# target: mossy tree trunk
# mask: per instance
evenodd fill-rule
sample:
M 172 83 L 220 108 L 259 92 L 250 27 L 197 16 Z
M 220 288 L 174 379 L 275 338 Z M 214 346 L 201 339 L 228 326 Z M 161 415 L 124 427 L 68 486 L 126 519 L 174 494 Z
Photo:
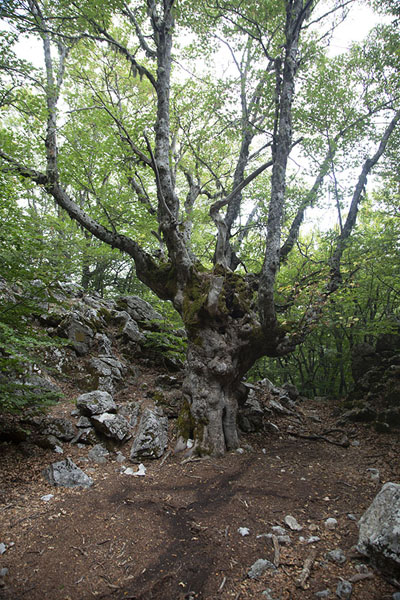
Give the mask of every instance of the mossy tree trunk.
M 186 402 L 179 421 L 179 433 L 183 439 L 194 438 L 194 451 L 205 454 L 222 455 L 225 451 L 237 448 L 239 444 L 237 425 L 237 412 L 242 378 L 255 361 L 268 350 L 267 345 L 258 320 L 253 300 L 254 292 L 251 281 L 218 266 L 212 273 L 195 273 L 185 289 L 182 315 L 188 335 L 188 344 L 186 374 L 183 390 Z M 269 338 L 275 348 L 280 337 L 280 333 L 275 330 Z

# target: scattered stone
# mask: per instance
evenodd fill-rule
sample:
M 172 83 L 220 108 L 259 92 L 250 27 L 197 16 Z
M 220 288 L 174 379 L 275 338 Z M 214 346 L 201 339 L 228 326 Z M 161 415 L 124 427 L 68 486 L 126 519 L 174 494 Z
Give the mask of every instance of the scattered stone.
M 400 569 L 400 484 L 395 484 L 390 482 L 385 484 L 375 498 L 370 506 L 361 518 L 359 522 L 359 538 L 357 548 L 360 553 L 370 557 L 372 564 L 390 576 L 397 577 Z
M 275 598 L 271 595 L 272 589 L 270 588 L 268 588 L 262 592 L 262 596 L 265 596 L 266 598 L 266 600 L 275 600 Z M 280 597 L 278 597 L 278 600 L 279 600 Z
M 0 555 L 4 554 L 6 552 L 7 548 L 5 544 L 4 543 L 0 543 Z
M 336 519 L 334 518 L 330 518 L 326 519 L 324 524 L 326 529 L 330 530 L 334 530 L 336 527 L 338 523 Z
M 310 536 L 306 542 L 308 544 L 316 543 L 319 542 L 321 538 L 317 536 Z
M 76 402 L 78 408 L 84 416 L 90 416 L 116 412 L 117 408 L 112 396 L 108 392 L 100 390 L 96 390 L 91 392 L 83 394 L 78 397 Z
M 353 521 L 357 521 L 357 517 L 353 514 L 352 513 L 348 513 L 347 516 L 349 520 Z
M 155 408 L 147 408 L 144 410 L 138 426 L 138 431 L 133 443 L 130 454 L 130 460 L 134 462 L 139 462 L 144 458 L 151 458 L 153 459 L 160 458 L 166 449 L 168 442 L 168 419 L 163 414 L 161 409 L 157 407 Z
M 336 596 L 342 600 L 347 600 L 351 598 L 352 593 L 353 589 L 352 585 L 349 581 L 345 580 L 341 580 L 338 584 L 336 590 Z
M 51 500 L 51 499 L 55 497 L 54 496 L 53 494 L 49 494 L 42 496 L 40 499 L 45 502 L 47 502 Z
M 329 560 L 338 564 L 344 564 L 346 561 L 346 557 L 341 549 L 334 549 L 336 550 L 329 551 L 327 554 L 328 561 Z
M 0 578 L 3 578 L 7 576 L 9 572 L 9 569 L 7 568 L 1 568 L 0 571 Z
M 239 527 L 237 531 L 242 537 L 247 536 L 250 534 L 250 530 L 246 527 Z
M 133 468 L 129 467 L 123 467 L 122 469 L 122 473 L 126 475 L 139 476 L 145 476 L 146 472 L 146 468 L 145 467 L 141 462 L 138 466 L 138 470 L 133 472 Z
M 105 464 L 107 461 L 107 457 L 109 456 L 109 452 L 105 447 L 100 444 L 96 444 L 88 453 L 88 458 L 94 462 L 98 464 Z
M 131 430 L 128 422 L 122 415 L 110 413 L 102 413 L 104 414 L 93 416 L 91 419 L 93 425 L 96 430 L 110 438 L 114 439 L 119 442 L 125 441 L 131 437 Z
M 376 468 L 368 468 L 367 471 L 368 476 L 370 480 L 378 483 L 380 480 L 380 473 L 378 469 Z
M 276 535 L 285 535 L 286 533 L 286 531 L 283 527 L 279 526 L 274 526 L 273 525 L 272 530 Z
M 264 559 L 258 559 L 251 567 L 247 574 L 250 579 L 257 579 L 263 576 L 267 570 L 277 570 L 274 564 L 268 560 Z
M 287 515 L 284 519 L 284 521 L 292 531 L 301 531 L 303 528 L 292 515 Z
M 392 599 L 393 600 L 400 600 L 400 592 L 395 592 L 394 594 L 393 592 Z
M 116 460 L 118 463 L 122 463 L 126 461 L 126 458 L 119 450 L 116 454 Z
M 325 589 L 327 590 L 320 591 L 315 593 L 315 596 L 318 598 L 328 598 L 331 596 L 331 592 L 330 589 Z
M 63 461 L 55 463 L 46 468 L 43 472 L 45 479 L 52 485 L 59 487 L 59 486 L 68 487 L 79 487 L 88 488 L 93 484 L 93 480 L 84 473 L 71 459 L 68 458 Z
M 245 450 L 241 447 L 240 447 L 236 449 L 236 453 L 241 455 L 245 453 Z

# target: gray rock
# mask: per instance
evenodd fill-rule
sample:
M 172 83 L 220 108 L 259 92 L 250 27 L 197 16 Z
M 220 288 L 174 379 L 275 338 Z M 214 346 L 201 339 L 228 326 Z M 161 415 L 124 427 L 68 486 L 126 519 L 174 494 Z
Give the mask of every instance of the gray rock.
M 301 531 L 303 528 L 292 515 L 287 515 L 284 519 L 285 524 L 293 531 Z
M 106 436 L 119 442 L 125 441 L 131 437 L 131 429 L 127 420 L 122 415 L 109 413 L 104 413 L 100 415 L 96 415 L 91 418 L 92 423 L 95 429 Z
M 98 352 L 99 356 L 111 356 L 112 354 L 112 343 L 108 336 L 105 334 L 101 333 L 97 333 L 95 336 L 95 341 L 97 342 Z
M 161 314 L 154 310 L 150 304 L 140 298 L 136 296 L 129 296 L 119 299 L 119 305 L 125 309 L 134 320 L 140 323 L 145 323 L 153 321 L 160 321 L 163 319 Z
M 1 568 L 0 571 L 0 578 L 3 578 L 7 576 L 9 572 L 9 569 L 7 568 Z
M 71 459 L 68 458 L 63 461 L 55 463 L 46 468 L 43 472 L 45 479 L 52 485 L 59 487 L 79 487 L 88 488 L 93 484 L 93 480 L 84 473 Z
M 329 560 L 338 564 L 344 564 L 346 561 L 346 557 L 341 549 L 334 549 L 336 550 L 329 551 L 327 554 L 328 561 Z
M 393 600 L 400 600 L 400 592 L 395 592 L 394 594 L 393 592 L 392 599 Z
M 78 447 L 82 447 L 84 445 L 95 445 L 98 441 L 95 431 L 93 427 L 88 427 L 90 428 L 80 429 L 77 435 L 71 442 L 78 445 Z
M 363 554 L 369 556 L 373 564 L 387 574 L 391 576 L 398 577 L 400 570 L 400 484 L 396 484 L 390 482 L 385 484 L 375 498 L 370 506 L 361 518 L 359 522 L 359 538 L 357 548 Z
M 143 413 L 139 423 L 138 431 L 133 443 L 130 454 L 130 459 L 134 462 L 139 462 L 145 458 L 157 458 L 161 457 L 167 447 L 168 439 L 167 433 L 168 429 L 168 420 L 159 408 L 146 408 Z
M 94 462 L 98 464 L 105 464 L 107 461 L 108 456 L 109 458 L 109 453 L 107 449 L 102 445 L 100 444 L 96 444 L 88 453 L 88 458 Z
M 113 315 L 113 319 L 117 324 L 124 325 L 131 319 L 130 315 L 125 311 L 118 311 Z
M 274 526 L 273 525 L 272 530 L 276 535 L 285 535 L 286 533 L 286 531 L 283 527 L 279 526 Z
M 331 596 L 331 592 L 330 589 L 326 589 L 315 593 L 315 596 L 318 598 L 328 598 Z
M 122 379 L 122 374 L 124 367 L 120 361 L 112 357 L 95 357 L 90 360 L 88 367 L 88 370 L 91 376 L 90 385 L 100 390 L 105 391 L 111 394 L 114 392 L 114 384 Z
M 376 482 L 377 484 L 380 480 L 380 473 L 378 469 L 376 468 L 368 468 L 367 471 L 367 475 L 370 480 Z
M 128 341 L 138 343 L 144 342 L 146 338 L 140 331 L 138 325 L 133 319 L 129 319 L 131 320 L 127 321 L 121 332 L 124 338 Z
M 263 427 L 264 412 L 262 409 L 260 404 L 256 398 L 254 390 L 250 390 L 248 397 L 244 405 L 239 408 L 238 413 L 238 424 L 242 431 L 249 433 L 260 431 Z
M 326 529 L 332 530 L 336 528 L 338 522 L 337 521 L 335 518 L 329 518 L 327 519 L 326 519 L 324 524 Z
M 80 313 L 71 313 L 63 320 L 59 327 L 59 332 L 65 335 L 71 342 L 73 347 L 78 355 L 84 355 L 88 353 L 92 345 L 94 337 L 94 332 L 87 324 L 82 323 Z
M 57 418 L 45 417 L 42 422 L 40 426 L 40 433 L 46 436 L 53 436 L 59 440 L 68 441 L 72 440 L 76 436 L 76 431 L 75 427 L 73 423 L 67 419 L 63 418 Z
M 351 598 L 353 588 L 351 583 L 349 581 L 345 580 L 341 580 L 338 584 L 336 590 L 336 596 L 341 599 L 343 600 L 347 600 Z
M 99 415 L 103 413 L 107 413 L 116 412 L 117 407 L 112 397 L 107 391 L 97 390 L 83 394 L 78 397 L 76 402 L 78 408 L 84 416 L 88 416 Z
M 258 559 L 251 567 L 246 575 L 251 579 L 257 579 L 263 576 L 267 570 L 277 570 L 274 564 L 268 560 L 264 559 Z
M 76 424 L 78 428 L 87 428 L 91 427 L 91 422 L 88 417 L 82 416 L 80 416 L 80 417 Z

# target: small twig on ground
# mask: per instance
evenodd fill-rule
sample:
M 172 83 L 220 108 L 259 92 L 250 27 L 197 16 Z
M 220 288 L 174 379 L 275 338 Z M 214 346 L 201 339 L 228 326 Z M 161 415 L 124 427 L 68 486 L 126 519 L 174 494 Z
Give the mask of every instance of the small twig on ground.
M 273 543 L 274 549 L 274 555 L 273 564 L 274 564 L 276 568 L 278 568 L 280 563 L 280 549 L 279 542 L 277 536 L 273 534 L 271 538 Z
M 225 585 L 226 581 L 226 576 L 224 576 L 222 582 L 219 587 L 218 590 L 218 592 L 221 592 Z
M 374 575 L 372 572 L 368 572 L 366 573 L 360 573 L 356 574 L 348 579 L 349 582 L 354 583 L 367 579 L 371 579 L 375 576 Z
M 314 549 L 311 553 L 306 559 L 304 563 L 303 569 L 300 575 L 296 581 L 296 586 L 304 589 L 307 580 L 310 575 L 313 564 L 315 560 L 318 551 Z
M 171 454 L 171 450 L 169 450 L 164 456 L 161 461 L 159 465 L 159 469 L 160 468 L 162 467 L 164 463 L 168 458 Z
M 342 447 L 348 447 L 350 443 L 346 435 L 342 437 L 344 438 L 340 441 L 331 440 L 323 435 L 318 435 L 316 434 L 312 435 L 308 435 L 295 432 L 290 430 L 288 431 L 289 435 L 303 439 L 311 440 L 316 441 L 324 441 L 331 444 Z

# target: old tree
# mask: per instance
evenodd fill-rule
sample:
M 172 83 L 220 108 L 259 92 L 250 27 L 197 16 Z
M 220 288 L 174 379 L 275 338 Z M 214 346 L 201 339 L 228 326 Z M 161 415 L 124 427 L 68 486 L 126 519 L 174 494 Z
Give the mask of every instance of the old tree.
M 132 257 L 138 278 L 160 298 L 171 302 L 185 324 L 188 342 L 182 434 L 193 436 L 197 450 L 219 455 L 238 446 L 236 417 L 241 378 L 260 356 L 284 356 L 301 343 L 323 311 L 325 304 L 346 278 L 341 267 L 369 174 L 392 145 L 400 115 L 398 92 L 398 31 L 395 24 L 378 26 L 364 45 L 355 45 L 347 54 L 328 56 L 330 35 L 352 5 L 352 0 L 205 0 L 197 3 L 189 0 L 106 1 L 99 10 L 94 2 L 19 0 L 3 3 L 2 111 L 5 117 L 1 135 L 0 159 L 4 174 L 29 182 L 30 193 L 49 196 L 91 235 Z M 305 212 L 325 191 L 328 178 L 339 222 L 326 268 L 315 270 L 320 282 L 318 291 L 310 274 L 285 293 L 277 288 L 279 270 L 295 247 Z M 43 52 L 43 68 L 32 66 L 13 50 L 13 44 L 22 39 L 39 39 Z M 299 305 L 298 297 L 301 286 L 306 290 Z M 257 261 L 248 249 L 257 249 Z M 349 169 L 355 181 L 348 184 Z M 337 181 L 346 176 L 346 186 Z

